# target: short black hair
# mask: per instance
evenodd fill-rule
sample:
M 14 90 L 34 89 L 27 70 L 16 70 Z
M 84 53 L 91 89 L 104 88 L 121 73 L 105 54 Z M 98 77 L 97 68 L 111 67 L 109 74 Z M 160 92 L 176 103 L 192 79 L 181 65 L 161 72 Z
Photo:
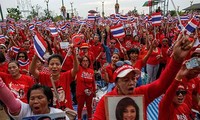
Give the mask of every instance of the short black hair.
M 139 54 L 139 49 L 137 48 L 131 48 L 131 49 L 127 51 L 127 53 L 130 60 L 130 54 L 132 53 Z
M 63 60 L 63 57 L 59 54 L 55 54 L 51 55 L 48 59 L 48 65 L 50 61 L 50 60 L 54 58 L 58 58 L 61 64 L 62 64 Z
M 135 101 L 131 98 L 129 97 L 124 97 L 126 98 L 122 98 L 118 103 L 116 107 L 115 114 L 117 120 L 123 120 L 123 113 L 127 107 L 131 105 L 131 106 L 135 107 L 136 111 L 136 119 L 134 120 L 139 120 L 139 108 Z
M 47 86 L 46 86 L 39 84 L 35 84 L 28 90 L 27 95 L 27 100 L 29 104 L 30 96 L 31 92 L 34 90 L 36 90 L 41 89 L 46 97 L 47 97 L 47 99 L 49 102 L 48 106 L 51 107 L 53 107 L 53 94 L 51 90 L 51 88 L 50 88 Z

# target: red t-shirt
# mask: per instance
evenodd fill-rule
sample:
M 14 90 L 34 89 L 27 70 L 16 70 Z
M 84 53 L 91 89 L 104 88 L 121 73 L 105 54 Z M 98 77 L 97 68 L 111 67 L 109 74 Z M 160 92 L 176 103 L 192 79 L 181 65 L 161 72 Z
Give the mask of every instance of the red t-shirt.
M 153 51 L 147 61 L 147 64 L 155 65 L 159 64 L 160 60 L 156 58 L 158 57 L 155 56 L 160 55 L 161 51 L 158 47 L 157 49 L 159 50 L 156 52 Z
M 4 62 L 0 67 L 0 72 L 3 72 L 8 73 L 8 62 Z
M 180 83 L 180 81 L 174 80 L 168 89 L 165 95 L 162 99 L 159 104 L 159 120 L 191 120 L 190 117 L 191 112 L 187 104 L 183 103 L 179 105 L 176 104 L 172 101 L 175 95 L 176 95 L 176 91 L 178 87 L 178 86 Z
M 5 83 L 8 87 L 13 93 L 15 97 L 26 103 L 28 103 L 27 99 L 27 95 L 26 97 L 28 90 L 28 89 L 32 87 L 34 83 L 33 79 L 29 76 L 21 74 L 21 77 L 18 79 L 12 79 L 14 78 L 10 75 L 12 74 L 8 74 L 1 72 L 0 71 L 0 75 Z
M 103 51 L 103 47 L 102 47 L 101 43 L 96 44 L 98 45 L 93 44 L 90 48 L 91 51 L 93 51 L 94 57 L 95 58 L 97 58 L 101 51 Z
M 49 73 L 45 73 L 41 72 L 39 73 L 39 77 L 38 82 L 51 88 L 52 91 L 54 95 L 53 104 L 56 108 L 60 108 L 60 107 L 64 108 L 68 107 L 72 109 L 73 109 L 72 104 L 71 94 L 70 89 L 70 83 L 71 83 L 73 79 L 71 74 L 71 70 L 69 70 L 69 71 L 61 73 L 60 72 L 60 76 L 59 80 L 55 81 L 55 85 L 58 93 L 59 94 L 60 102 L 60 106 L 56 103 L 58 103 L 57 99 L 55 95 L 54 88 L 53 90 L 52 84 L 50 79 L 50 75 Z
M 178 63 L 172 59 L 171 60 L 169 64 L 168 64 L 166 68 L 162 73 L 160 77 L 155 81 L 150 84 L 145 85 L 138 87 L 133 90 L 133 95 L 144 95 L 144 111 L 146 111 L 148 104 L 152 102 L 154 99 L 158 97 L 165 92 L 174 79 L 181 66 L 181 63 Z M 105 98 L 104 95 L 99 102 L 96 108 L 96 110 L 93 116 L 94 116 L 93 120 L 106 120 Z M 114 95 L 112 96 L 118 95 L 117 88 L 115 87 L 112 91 L 106 94 L 107 95 Z M 145 120 L 147 119 L 146 114 L 145 112 Z
M 84 68 L 80 66 L 79 67 L 79 72 L 78 70 L 76 81 L 77 81 L 76 90 L 76 96 L 85 95 L 84 90 L 87 89 L 88 89 L 93 92 L 94 95 L 95 91 L 95 81 L 94 74 L 94 70 L 90 68 Z

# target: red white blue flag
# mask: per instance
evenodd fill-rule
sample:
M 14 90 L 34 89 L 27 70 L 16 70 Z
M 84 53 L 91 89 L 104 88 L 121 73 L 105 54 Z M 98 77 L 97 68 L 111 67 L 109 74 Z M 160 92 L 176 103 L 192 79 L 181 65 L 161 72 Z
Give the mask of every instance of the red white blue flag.
M 96 16 L 95 15 L 90 13 L 89 15 L 88 13 L 88 21 L 95 21 L 96 20 Z
M 162 17 L 160 12 L 156 13 L 152 13 L 152 17 L 151 15 L 152 21 L 151 19 L 152 22 L 153 27 L 154 26 L 158 26 L 161 25 L 161 21 Z
M 6 40 L 4 35 L 1 34 L 0 37 L 0 43 L 5 43 Z
M 55 26 L 55 24 L 54 26 L 53 24 L 49 26 L 49 30 L 50 30 L 52 36 L 58 36 L 58 32 Z
M 29 65 L 29 59 L 25 60 L 27 61 L 19 59 L 18 61 L 19 65 L 23 67 Z
M 36 33 L 33 38 L 34 46 L 34 48 L 38 57 L 43 61 L 45 61 L 43 57 L 46 51 L 47 45 L 46 43 L 40 34 L 36 32 Z
M 189 35 L 194 32 L 197 27 L 199 23 L 200 22 L 196 21 L 193 17 L 188 23 L 185 28 L 187 32 L 188 36 Z
M 111 31 L 112 34 L 114 38 L 121 38 L 125 37 L 125 32 L 122 24 L 118 24 L 114 26 L 112 26 L 110 27 Z
M 12 52 L 17 53 L 18 53 L 20 49 L 19 47 L 13 46 L 8 50 L 14 51 Z

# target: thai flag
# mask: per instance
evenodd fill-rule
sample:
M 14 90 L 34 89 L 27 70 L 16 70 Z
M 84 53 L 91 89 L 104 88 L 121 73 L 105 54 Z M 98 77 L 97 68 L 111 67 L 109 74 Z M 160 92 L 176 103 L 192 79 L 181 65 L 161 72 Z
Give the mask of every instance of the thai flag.
M 5 43 L 6 40 L 4 35 L 0 35 L 0 43 Z
M 153 13 L 151 17 L 152 17 L 152 24 L 153 26 L 157 26 L 161 25 L 161 19 L 162 17 L 160 12 L 156 13 Z
M 114 38 L 121 38 L 125 37 L 125 32 L 122 24 L 117 24 L 119 25 L 112 26 L 110 27 L 111 31 L 112 34 Z
M 188 36 L 189 35 L 194 32 L 197 27 L 199 23 L 200 22 L 197 22 L 193 17 L 188 23 L 185 28 L 187 32 Z
M 35 28 L 34 24 L 29 24 L 29 30 L 31 31 L 35 29 Z
M 95 21 L 96 20 L 96 16 L 93 14 L 88 14 L 88 20 L 91 21 Z
M 119 13 L 115 15 L 115 18 L 120 18 L 121 16 Z
M 122 15 L 120 17 L 121 22 L 122 21 L 127 21 L 127 18 L 129 17 Z
M 9 49 L 15 53 L 18 53 L 20 49 L 19 47 L 13 46 Z
M 19 59 L 18 62 L 20 66 L 25 66 L 29 65 L 29 59 L 25 60 L 27 61 Z
M 42 25 L 42 21 L 37 21 L 36 24 L 37 26 L 41 26 Z
M 188 21 L 189 19 L 189 17 L 187 16 L 180 16 L 180 20 L 183 21 Z
M 49 28 L 52 35 L 53 36 L 58 36 L 58 32 L 55 26 L 54 25 L 50 25 Z
M 67 24 L 65 24 L 61 26 L 61 30 L 64 31 L 66 30 L 67 26 Z
M 38 57 L 43 61 L 45 61 L 43 57 L 46 51 L 47 46 L 44 40 L 39 33 L 36 33 L 33 38 L 34 46 L 34 48 Z
M 10 25 L 8 30 L 10 34 L 14 34 L 15 30 L 14 26 L 12 25 Z
M 81 24 L 85 25 L 86 23 L 86 21 L 82 20 L 78 22 L 80 23 L 78 24 Z

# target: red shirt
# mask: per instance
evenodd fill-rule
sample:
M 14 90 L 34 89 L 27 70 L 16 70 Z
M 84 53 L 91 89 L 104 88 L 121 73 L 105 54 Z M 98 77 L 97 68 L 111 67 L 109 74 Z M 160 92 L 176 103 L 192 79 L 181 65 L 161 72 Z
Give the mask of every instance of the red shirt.
M 26 97 L 29 88 L 31 88 L 34 83 L 33 79 L 29 76 L 21 74 L 21 77 L 19 79 L 15 79 L 10 75 L 12 74 L 8 74 L 1 72 L 0 71 L 0 75 L 5 83 L 8 87 L 13 93 L 15 97 L 26 103 L 28 103 L 27 99 L 27 95 Z
M 183 103 L 179 105 L 176 104 L 172 101 L 175 95 L 176 95 L 176 91 L 178 87 L 178 86 L 180 83 L 180 81 L 174 80 L 173 82 L 168 89 L 165 95 L 162 99 L 159 104 L 159 120 L 191 120 L 190 116 L 191 114 L 190 108 L 186 105 L 188 104 Z
M 101 43 L 96 43 L 98 44 L 93 44 L 90 48 L 91 51 L 93 51 L 94 57 L 95 58 L 97 58 L 101 51 L 103 51 L 103 47 L 102 47 Z
M 157 52 L 153 51 L 149 57 L 147 61 L 147 64 L 155 65 L 159 64 L 160 60 L 159 59 L 158 60 L 156 56 L 161 54 L 161 50 L 158 48 L 157 47 L 158 51 Z
M 79 70 L 77 74 L 77 80 L 76 84 L 77 82 L 76 89 L 76 96 L 83 95 L 85 95 L 84 90 L 87 89 L 88 89 L 93 92 L 94 95 L 95 91 L 95 81 L 94 74 L 94 70 L 90 68 L 84 68 L 80 66 L 79 65 Z
M 133 90 L 133 95 L 144 95 L 144 104 L 145 110 L 143 111 L 146 111 L 148 104 L 152 102 L 154 99 L 158 97 L 165 92 L 174 79 L 181 66 L 182 63 L 178 63 L 172 59 L 171 60 L 169 64 L 168 64 L 166 68 L 162 73 L 160 77 L 155 81 L 149 84 L 138 87 Z M 105 102 L 104 95 L 99 102 L 96 108 L 96 110 L 93 116 L 94 116 L 93 120 L 106 120 L 105 106 Z M 117 88 L 115 88 L 110 92 L 105 95 L 118 95 Z M 145 120 L 146 120 L 146 113 L 144 113 L 145 115 Z
M 3 72 L 8 73 L 8 62 L 4 62 L 1 66 L 0 64 L 0 72 Z
M 50 78 L 50 74 L 49 73 L 45 73 L 41 72 L 39 73 L 39 77 L 38 82 L 51 88 L 51 89 L 54 94 L 53 105 L 58 108 L 60 107 L 64 108 L 68 107 L 72 109 L 73 109 L 72 104 L 71 94 L 70 89 L 70 83 L 71 83 L 73 79 L 71 74 L 71 70 L 69 70 L 69 71 L 61 73 L 60 72 L 60 77 L 56 82 L 55 80 L 55 84 L 58 94 L 59 94 L 60 102 L 60 106 L 56 103 L 58 102 L 53 88 L 52 85 Z

